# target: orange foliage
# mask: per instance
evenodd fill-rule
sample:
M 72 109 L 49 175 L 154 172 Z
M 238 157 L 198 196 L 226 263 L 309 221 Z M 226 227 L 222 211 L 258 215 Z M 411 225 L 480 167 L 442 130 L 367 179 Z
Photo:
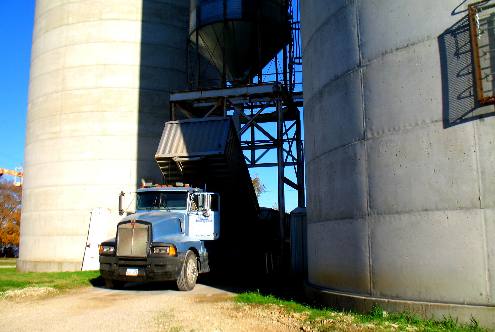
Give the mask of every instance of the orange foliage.
M 10 244 L 15 245 L 19 245 L 20 230 L 21 208 L 22 191 L 21 187 L 14 186 L 12 183 L 6 182 L 0 182 L 0 244 L 5 245 Z
M 261 181 L 260 177 L 257 175 L 255 175 L 255 177 L 251 179 L 255 192 L 256 196 L 259 198 L 262 193 L 266 192 L 266 188 L 262 182 Z

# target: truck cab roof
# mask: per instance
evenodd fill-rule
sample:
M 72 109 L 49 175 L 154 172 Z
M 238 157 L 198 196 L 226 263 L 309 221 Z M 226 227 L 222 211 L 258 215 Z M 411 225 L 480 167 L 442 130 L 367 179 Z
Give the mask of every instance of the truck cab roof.
M 173 191 L 178 192 L 191 192 L 189 193 L 196 192 L 203 192 L 203 190 L 198 188 L 188 187 L 182 187 L 162 186 L 152 186 L 154 187 L 149 187 L 141 188 L 137 190 L 138 193 L 143 192 L 150 192 L 165 191 L 169 192 Z

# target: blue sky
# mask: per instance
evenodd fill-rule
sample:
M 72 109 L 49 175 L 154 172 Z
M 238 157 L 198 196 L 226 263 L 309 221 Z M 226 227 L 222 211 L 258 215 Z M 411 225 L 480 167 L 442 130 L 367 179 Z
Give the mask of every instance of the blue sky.
M 11 169 L 22 165 L 24 157 L 25 127 L 27 107 L 30 55 L 33 23 L 34 9 L 34 0 L 0 0 L 0 37 L 2 48 L 0 55 L 0 99 L 1 103 L 0 114 L 0 168 L 7 168 Z
M 14 169 L 15 167 L 23 165 L 29 77 L 30 56 L 34 15 L 34 0 L 0 0 L 0 37 L 2 48 L 0 55 L 1 74 L 0 79 L 0 98 L 2 107 L 0 109 L 0 168 Z M 277 168 L 260 168 L 249 170 L 252 175 L 259 175 L 267 190 L 260 198 L 260 206 L 275 207 L 277 200 Z M 297 206 L 297 192 L 290 188 L 286 188 L 286 209 L 290 211 Z

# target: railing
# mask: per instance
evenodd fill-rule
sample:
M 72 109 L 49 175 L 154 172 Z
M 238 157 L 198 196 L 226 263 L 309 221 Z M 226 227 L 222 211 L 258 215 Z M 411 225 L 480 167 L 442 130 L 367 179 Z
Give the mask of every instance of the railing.
M 470 25 L 471 43 L 475 84 L 475 93 L 477 101 L 481 106 L 491 104 L 495 104 L 495 16 L 495 3 L 489 0 L 475 3 L 468 6 L 468 13 Z

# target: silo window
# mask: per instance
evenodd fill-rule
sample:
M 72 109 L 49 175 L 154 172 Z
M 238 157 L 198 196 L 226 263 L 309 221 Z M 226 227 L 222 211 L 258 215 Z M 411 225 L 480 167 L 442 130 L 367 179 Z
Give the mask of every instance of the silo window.
M 481 105 L 495 104 L 495 2 L 490 0 L 479 2 L 469 5 L 468 9 L 470 26 L 472 54 L 473 56 L 473 64 L 475 84 L 475 93 L 478 103 Z

